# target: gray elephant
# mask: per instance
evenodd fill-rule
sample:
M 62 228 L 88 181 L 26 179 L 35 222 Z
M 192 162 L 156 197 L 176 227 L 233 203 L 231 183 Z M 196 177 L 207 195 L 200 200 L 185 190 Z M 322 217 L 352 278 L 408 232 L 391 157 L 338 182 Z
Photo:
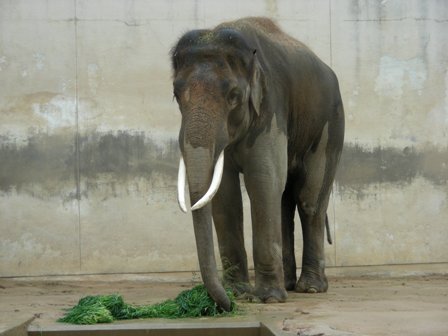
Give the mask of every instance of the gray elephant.
M 182 115 L 179 143 L 182 156 L 180 162 L 178 184 L 179 205 L 186 213 L 185 186 L 187 180 L 189 189 L 197 250 L 202 278 L 211 297 L 225 310 L 230 310 L 230 302 L 219 279 L 214 254 L 212 218 L 216 229 L 226 285 L 231 286 L 239 294 L 247 292 L 258 297 L 264 302 L 285 302 L 288 289 L 303 292 L 326 292 L 328 285 L 325 274 L 324 243 L 326 214 L 333 181 L 343 145 L 344 131 L 344 112 L 337 79 L 332 70 L 304 45 L 281 31 L 277 25 L 267 18 L 246 18 L 221 24 L 212 30 L 193 30 L 181 37 L 171 52 L 174 94 Z M 243 233 L 243 211 L 239 174 L 244 174 L 244 180 L 250 200 L 253 236 L 253 249 L 255 272 L 255 288 L 250 287 Z M 297 282 L 294 248 L 294 216 L 296 207 L 300 217 L 304 243 L 301 275 Z

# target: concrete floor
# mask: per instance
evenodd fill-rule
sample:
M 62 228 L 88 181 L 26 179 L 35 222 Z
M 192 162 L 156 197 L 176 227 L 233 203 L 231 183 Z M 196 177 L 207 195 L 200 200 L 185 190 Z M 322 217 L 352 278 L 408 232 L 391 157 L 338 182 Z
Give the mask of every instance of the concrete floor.
M 233 323 L 253 321 L 264 321 L 274 328 L 278 334 L 307 336 L 324 335 L 448 335 L 448 276 L 444 275 L 387 277 L 381 276 L 350 277 L 331 276 L 329 293 L 321 294 L 306 294 L 290 293 L 287 303 L 269 305 L 257 303 L 239 302 L 244 312 L 241 316 L 229 318 L 205 318 L 193 320 L 170 321 L 152 320 L 136 320 L 125 323 Z M 179 275 L 148 276 L 144 275 L 102 275 L 94 276 L 0 279 L 0 335 L 25 335 L 25 328 L 20 326 L 31 320 L 31 326 L 35 329 L 62 325 L 55 322 L 63 313 L 65 309 L 74 305 L 82 296 L 91 295 L 117 293 L 121 294 L 127 302 L 138 305 L 156 303 L 176 296 L 180 291 L 193 287 L 195 278 L 185 274 Z

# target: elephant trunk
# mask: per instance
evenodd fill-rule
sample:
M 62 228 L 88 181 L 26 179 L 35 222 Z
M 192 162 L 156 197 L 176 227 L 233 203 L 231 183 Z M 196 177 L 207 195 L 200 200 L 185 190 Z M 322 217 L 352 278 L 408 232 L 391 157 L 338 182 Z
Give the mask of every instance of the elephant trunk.
M 229 298 L 219 279 L 216 264 L 214 252 L 213 236 L 211 216 L 211 205 L 209 204 L 198 210 L 193 211 L 193 219 L 196 242 L 199 262 L 202 279 L 209 294 L 212 298 L 220 307 L 226 311 L 231 311 L 231 303 Z
M 187 145 L 185 149 L 185 161 L 189 187 L 191 204 L 193 204 L 192 210 L 193 222 L 200 269 L 203 281 L 209 294 L 218 305 L 226 311 L 230 311 L 231 307 L 231 303 L 219 279 L 217 269 L 214 250 L 212 220 L 211 199 L 218 189 L 222 174 L 224 157 L 222 152 L 220 155 L 215 166 L 214 156 L 210 154 L 210 150 L 202 147 L 193 148 Z M 179 191 L 181 188 L 182 180 L 179 178 Z M 179 204 L 184 204 L 179 198 Z

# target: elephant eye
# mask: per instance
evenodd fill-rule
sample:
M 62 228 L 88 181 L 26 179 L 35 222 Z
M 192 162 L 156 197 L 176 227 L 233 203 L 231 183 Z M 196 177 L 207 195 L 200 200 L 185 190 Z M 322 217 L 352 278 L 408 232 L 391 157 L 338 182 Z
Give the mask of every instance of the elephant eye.
M 228 104 L 229 104 L 231 108 L 235 108 L 239 103 L 240 105 L 242 95 L 241 90 L 238 88 L 234 88 L 228 93 L 227 98 Z

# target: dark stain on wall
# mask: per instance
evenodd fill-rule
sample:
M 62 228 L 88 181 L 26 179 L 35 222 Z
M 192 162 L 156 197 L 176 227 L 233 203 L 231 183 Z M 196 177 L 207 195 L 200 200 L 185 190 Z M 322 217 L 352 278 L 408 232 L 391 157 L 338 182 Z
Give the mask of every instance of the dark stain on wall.
M 377 147 L 371 150 L 363 148 L 355 144 L 345 144 L 337 174 L 336 180 L 342 187 L 358 189 L 365 185 L 373 183 L 381 183 L 406 184 L 411 182 L 415 178 L 419 176 L 426 178 L 434 184 L 439 185 L 448 183 L 448 149 L 427 148 L 424 152 L 417 152 L 414 147 L 406 147 L 402 149 L 387 147 Z
M 61 182 L 75 186 L 75 155 L 74 136 L 66 135 L 55 135 L 51 136 L 40 134 L 29 137 L 26 145 L 20 145 L 4 137 L 0 138 L 0 191 L 8 192 L 14 189 L 18 192 L 26 191 L 32 194 L 32 185 L 38 185 L 43 187 L 48 192 L 56 195 L 61 188 Z
M 92 133 L 79 137 L 79 165 L 77 152 L 75 135 L 55 135 L 39 134 L 30 136 L 26 145 L 21 146 L 8 139 L 0 137 L 0 191 L 7 192 L 14 190 L 27 193 L 40 198 L 54 196 L 69 199 L 87 197 L 90 189 L 97 188 L 97 179 L 104 174 L 111 176 L 114 184 L 126 185 L 132 178 L 139 177 L 149 180 L 154 173 L 159 173 L 170 184 L 176 183 L 179 154 L 177 140 L 173 139 L 163 142 L 156 142 L 143 132 L 118 131 L 111 133 Z M 437 185 L 444 185 L 448 183 L 448 149 L 428 148 L 420 153 L 410 146 L 402 149 L 380 147 L 369 150 L 354 144 L 349 143 L 345 145 L 336 179 L 342 191 L 350 189 L 361 191 L 370 184 L 389 183 L 396 185 L 406 185 L 418 176 L 423 177 Z M 72 191 L 67 195 L 62 195 L 64 189 L 67 194 L 67 189 Z M 80 173 L 80 181 L 77 177 L 78 165 Z M 84 190 L 79 192 L 82 182 Z
M 150 177 L 153 172 L 162 172 L 174 178 L 176 177 L 178 164 L 179 154 L 177 141 L 173 140 L 166 142 L 162 145 L 158 145 L 147 137 L 143 132 L 131 134 L 123 131 L 115 133 L 102 134 L 94 133 L 80 139 L 80 167 L 81 177 L 84 176 L 90 179 L 94 178 L 99 174 L 106 173 L 113 174 L 118 180 L 125 180 L 136 176 L 141 177 Z
M 86 188 L 95 188 L 95 179 L 101 174 L 110 174 L 116 179 L 116 183 L 125 183 L 129 179 L 135 177 L 142 177 L 148 179 L 156 172 L 162 174 L 170 180 L 176 178 L 179 154 L 177 141 L 173 140 L 158 144 L 142 133 L 120 131 L 112 133 L 94 133 L 79 137 L 79 165 L 77 151 L 75 135 L 51 135 L 43 134 L 33 135 L 29 137 L 26 145 L 20 145 L 4 137 L 0 138 L 0 191 L 7 192 L 15 190 L 19 193 L 24 192 L 39 198 L 50 196 L 59 196 L 65 199 L 80 198 L 80 183 L 87 181 Z M 68 195 L 61 195 L 68 188 L 74 190 Z M 83 190 L 81 195 L 88 196 L 88 190 Z M 81 179 L 77 178 L 78 165 Z

